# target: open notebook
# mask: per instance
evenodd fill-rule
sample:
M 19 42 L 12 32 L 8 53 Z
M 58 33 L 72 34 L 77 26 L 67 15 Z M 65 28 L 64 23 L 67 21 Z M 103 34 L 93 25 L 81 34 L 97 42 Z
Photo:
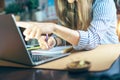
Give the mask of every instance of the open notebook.
M 40 49 L 30 51 L 32 52 L 32 55 L 58 55 L 67 53 L 71 51 L 72 50 L 72 46 L 57 46 L 59 47 L 55 47 L 49 50 L 42 50 Z

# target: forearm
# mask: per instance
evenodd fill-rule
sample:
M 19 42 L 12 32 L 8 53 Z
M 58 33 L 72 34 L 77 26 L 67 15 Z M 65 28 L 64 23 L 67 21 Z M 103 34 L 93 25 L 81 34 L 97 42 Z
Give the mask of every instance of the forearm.
M 79 33 L 77 31 L 73 30 L 70 29 L 59 25 L 55 25 L 54 28 L 53 33 L 60 37 L 61 38 L 65 40 L 71 44 L 73 45 L 77 45 L 79 40 Z

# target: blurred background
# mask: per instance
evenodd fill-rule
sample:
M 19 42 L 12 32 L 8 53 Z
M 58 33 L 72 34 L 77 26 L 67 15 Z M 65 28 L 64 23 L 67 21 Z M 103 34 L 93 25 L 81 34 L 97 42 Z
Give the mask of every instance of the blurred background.
M 119 42 L 120 40 L 120 0 L 114 0 L 116 5 L 117 10 L 117 14 L 118 22 L 117 29 L 116 29 L 118 37 L 119 37 Z
M 54 0 L 0 0 L 0 14 L 11 14 L 9 13 L 15 14 L 17 20 L 20 21 L 50 21 L 55 20 L 57 19 L 56 14 L 54 2 Z
M 14 14 L 16 18 L 17 21 L 30 21 L 45 22 L 52 22 L 57 23 L 57 18 L 56 13 L 54 0 L 0 0 L 0 15 L 5 14 Z M 38 44 L 37 40 L 36 39 L 32 39 L 28 41 L 27 40 L 26 44 L 34 45 Z M 22 28 L 19 29 L 23 32 L 25 30 Z M 23 36 L 24 38 L 24 35 Z
M 11 14 L 11 13 L 15 15 L 17 21 L 30 21 L 45 22 L 52 22 L 56 23 L 58 22 L 56 14 L 55 5 L 55 4 L 54 0 L 0 0 L 0 14 Z M 120 0 L 114 0 L 116 5 L 117 11 L 118 24 L 117 29 L 117 33 L 119 37 L 119 41 L 120 39 Z

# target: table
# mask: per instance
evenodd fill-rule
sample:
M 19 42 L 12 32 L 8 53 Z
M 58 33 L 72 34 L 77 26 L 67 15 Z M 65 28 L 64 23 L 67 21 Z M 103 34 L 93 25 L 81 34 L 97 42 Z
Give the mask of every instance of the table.
M 70 73 L 67 71 L 49 70 L 35 69 L 16 68 L 10 67 L 0 67 L 0 80 L 120 80 L 120 67 L 119 65 L 120 59 L 117 59 L 113 65 L 110 70 L 105 71 L 101 72 L 90 72 L 74 73 Z M 108 74 L 105 74 L 106 73 Z

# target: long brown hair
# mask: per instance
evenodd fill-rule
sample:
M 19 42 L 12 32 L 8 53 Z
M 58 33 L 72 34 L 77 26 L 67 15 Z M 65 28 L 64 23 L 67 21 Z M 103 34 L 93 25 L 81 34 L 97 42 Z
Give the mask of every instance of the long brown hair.
M 90 24 L 91 18 L 92 18 L 91 15 L 92 17 L 91 13 L 91 9 L 93 0 L 83 0 L 73 1 L 75 2 L 70 4 L 70 2 L 69 4 L 67 0 L 55 0 L 56 2 L 56 10 L 58 18 L 61 24 L 72 29 L 78 30 L 77 29 L 83 30 L 87 30 L 87 29 Z

